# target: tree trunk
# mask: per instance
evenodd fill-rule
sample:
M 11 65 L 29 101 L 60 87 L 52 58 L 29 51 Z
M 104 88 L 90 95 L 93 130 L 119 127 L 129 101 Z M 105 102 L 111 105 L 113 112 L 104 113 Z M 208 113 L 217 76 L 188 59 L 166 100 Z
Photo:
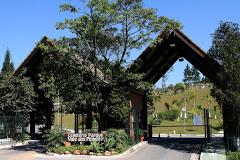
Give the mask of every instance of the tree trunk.
M 86 125 L 86 129 L 92 129 L 92 119 L 93 121 L 92 114 L 92 110 L 88 110 L 87 113 Z
M 46 120 L 46 124 L 45 125 L 46 129 L 51 129 L 53 118 L 53 106 L 52 102 L 46 99 L 46 105 L 45 103 L 46 107 L 46 111 L 45 114 Z
M 30 133 L 31 139 L 34 139 L 35 137 L 35 112 L 31 112 L 30 115 Z
M 225 108 L 224 109 L 223 115 L 224 129 L 224 139 L 227 150 L 232 151 L 239 151 L 240 149 L 239 143 L 240 139 L 239 130 L 239 118 L 238 118 L 240 115 L 239 111 L 237 111 L 233 106 L 229 106 Z M 230 115 L 232 116 L 229 116 Z

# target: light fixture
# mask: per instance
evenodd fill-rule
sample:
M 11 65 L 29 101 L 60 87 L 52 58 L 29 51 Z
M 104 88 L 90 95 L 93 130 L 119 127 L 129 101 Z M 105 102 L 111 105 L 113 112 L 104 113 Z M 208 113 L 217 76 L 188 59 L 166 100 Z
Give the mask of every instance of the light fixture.
M 179 62 L 183 62 L 184 60 L 183 56 L 182 58 L 181 56 L 179 59 Z

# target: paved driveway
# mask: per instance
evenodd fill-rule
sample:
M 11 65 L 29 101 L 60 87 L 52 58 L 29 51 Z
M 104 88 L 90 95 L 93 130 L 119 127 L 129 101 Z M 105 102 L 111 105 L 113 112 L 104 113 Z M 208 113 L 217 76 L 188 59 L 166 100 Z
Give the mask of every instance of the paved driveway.
M 38 160 L 43 160 L 47 159 L 56 160 L 79 160 L 77 159 L 86 160 L 92 159 L 99 160 L 143 160 L 189 160 L 191 156 L 192 153 L 190 152 L 177 150 L 173 149 L 163 146 L 156 144 L 147 144 L 147 145 L 133 152 L 128 155 L 123 156 L 111 157 L 98 158 L 94 157 L 90 158 L 86 156 L 81 156 L 81 158 L 77 156 L 70 156 L 72 155 L 66 156 L 54 156 L 39 155 L 34 159 Z
M 61 155 L 53 156 L 52 156 L 41 153 L 42 149 L 34 146 L 20 147 L 13 149 L 4 149 L 0 150 L 0 160 L 93 160 L 91 159 L 100 160 L 189 160 L 191 156 L 192 152 L 193 153 L 199 152 L 200 148 L 200 145 L 195 144 L 165 143 L 161 143 L 157 142 L 159 143 L 151 143 L 144 146 L 127 155 L 122 156 L 110 157 L 97 157 L 81 156 L 67 155 L 59 156 Z

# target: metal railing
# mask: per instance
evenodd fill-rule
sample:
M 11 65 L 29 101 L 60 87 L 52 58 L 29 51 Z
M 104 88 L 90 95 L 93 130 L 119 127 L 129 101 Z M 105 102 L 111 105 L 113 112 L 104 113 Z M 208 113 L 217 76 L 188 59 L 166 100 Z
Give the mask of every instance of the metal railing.
M 24 133 L 25 127 L 24 128 L 26 119 L 22 118 L 24 117 L 18 116 L 0 116 L 0 144 L 5 143 L 7 143 L 13 140 L 20 140 Z

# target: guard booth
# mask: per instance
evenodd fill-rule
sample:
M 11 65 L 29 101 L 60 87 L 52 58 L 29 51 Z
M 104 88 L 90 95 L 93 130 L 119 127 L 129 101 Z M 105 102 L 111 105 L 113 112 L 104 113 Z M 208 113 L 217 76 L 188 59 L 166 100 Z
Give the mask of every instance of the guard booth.
M 184 58 L 194 66 L 212 82 L 217 85 L 220 86 L 221 83 L 217 77 L 217 75 L 220 71 L 221 67 L 219 63 L 210 57 L 183 33 L 179 30 L 175 30 L 167 33 L 165 32 L 161 33 L 143 52 L 134 62 L 129 68 L 130 71 L 134 73 L 139 73 L 143 74 L 143 80 L 155 84 L 170 68 L 176 61 Z M 130 115 L 137 115 L 138 128 L 139 127 L 145 130 L 149 130 L 148 125 L 147 116 L 147 112 L 146 91 L 131 91 L 130 94 L 129 99 L 131 103 L 130 107 L 132 111 Z M 132 134 L 139 131 L 133 127 L 132 128 L 131 139 L 135 139 L 136 134 Z M 135 119 L 132 121 L 130 121 L 130 126 L 136 125 Z M 150 135 L 151 133 L 147 134 Z

